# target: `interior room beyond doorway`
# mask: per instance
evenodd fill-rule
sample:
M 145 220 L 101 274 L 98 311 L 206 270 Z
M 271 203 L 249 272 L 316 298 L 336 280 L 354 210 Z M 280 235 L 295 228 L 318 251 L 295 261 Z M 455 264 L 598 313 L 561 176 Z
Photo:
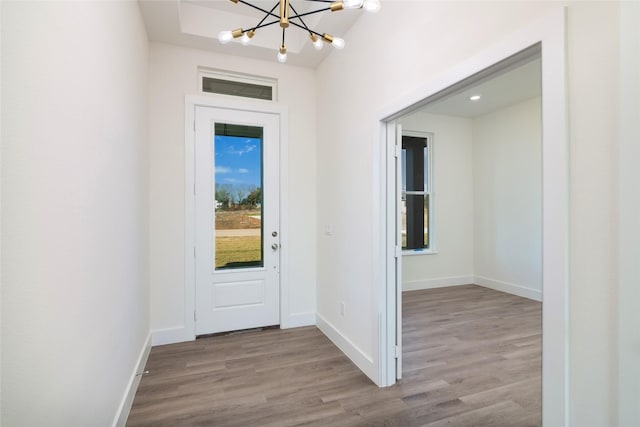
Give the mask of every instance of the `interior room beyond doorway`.
M 527 408 L 534 424 L 541 424 L 542 370 L 541 366 L 542 236 L 542 136 L 541 63 L 539 55 L 532 55 L 483 79 L 397 119 L 403 138 L 401 168 L 401 196 L 399 213 L 402 247 L 401 274 L 403 295 L 401 356 L 398 377 L 413 376 L 422 372 L 429 377 L 443 375 L 437 359 L 444 353 L 448 354 L 446 359 L 464 365 L 457 369 L 468 373 L 457 378 L 452 369 L 442 371 L 449 381 L 463 380 L 484 383 L 473 392 L 495 397 L 490 404 L 500 406 L 500 390 L 509 389 L 513 399 L 520 400 L 520 408 Z M 429 135 L 425 142 L 424 170 L 419 171 L 424 198 L 424 229 L 412 231 L 425 235 L 423 248 L 404 243 L 416 241 L 409 226 L 412 215 L 422 215 L 409 200 L 417 194 L 414 182 L 408 174 L 415 174 L 415 161 L 409 162 L 410 154 L 404 143 L 406 136 L 419 134 Z M 511 372 L 510 380 L 528 382 L 525 388 L 491 378 L 478 379 L 468 369 L 477 362 L 487 367 L 501 365 L 505 360 L 516 363 L 511 367 L 501 368 L 501 372 Z M 471 283 L 475 289 L 494 289 L 487 298 L 463 299 Z M 513 366 L 525 367 L 530 377 L 523 380 Z M 533 317 L 518 308 L 529 303 Z M 526 325 L 531 329 L 516 331 L 508 328 Z M 454 311 L 439 312 L 438 307 L 445 307 Z M 495 299 L 496 306 L 489 310 L 488 304 Z M 503 295 L 513 299 L 499 303 Z M 494 413 L 500 415 L 503 409 L 496 407 Z M 414 320 L 409 324 L 406 309 Z

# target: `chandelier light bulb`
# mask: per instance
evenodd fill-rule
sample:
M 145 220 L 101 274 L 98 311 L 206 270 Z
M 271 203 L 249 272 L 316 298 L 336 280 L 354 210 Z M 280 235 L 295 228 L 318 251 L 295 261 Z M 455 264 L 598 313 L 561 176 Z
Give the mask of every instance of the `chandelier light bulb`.
M 285 63 L 287 60 L 287 54 L 286 47 L 283 45 L 282 45 L 279 50 L 277 57 L 277 58 L 280 63 Z
M 220 43 L 225 44 L 232 40 L 232 39 L 241 37 L 243 34 L 243 30 L 240 28 L 230 31 L 221 31 L 218 35 L 218 39 Z
M 345 46 L 345 41 L 341 38 L 337 37 L 333 37 L 333 41 L 331 43 L 336 49 L 340 50 L 344 48 Z
M 231 31 L 220 31 L 218 35 L 218 39 L 221 44 L 225 44 L 229 42 L 233 39 L 233 36 Z
M 279 0 L 270 10 L 262 9 L 261 0 L 230 0 L 235 4 L 242 4 L 261 11 L 265 14 L 258 22 L 247 30 L 240 28 L 229 31 L 221 31 L 218 35 L 219 42 L 225 44 L 237 38 L 243 46 L 249 45 L 256 32 L 262 28 L 278 23 L 282 34 L 280 47 L 277 53 L 277 60 L 281 63 L 287 62 L 287 52 L 285 41 L 287 29 L 291 29 L 290 25 L 294 26 L 303 31 L 309 36 L 315 50 L 322 50 L 325 43 L 330 44 L 337 49 L 344 49 L 345 45 L 344 39 L 325 33 L 321 33 L 311 28 L 305 21 L 308 16 L 326 12 L 332 13 L 347 9 L 364 9 L 370 12 L 377 12 L 381 6 L 381 0 L 309 0 L 316 2 L 325 3 L 325 5 L 299 14 L 290 3 L 298 0 Z M 275 11 L 279 5 L 279 12 Z M 277 18 L 275 20 L 268 18 Z
M 310 34 L 310 38 L 314 47 L 316 50 L 320 50 L 322 49 L 324 44 L 322 40 L 317 36 L 314 34 Z
M 363 7 L 366 11 L 371 12 L 377 12 L 381 9 L 381 5 L 379 0 L 364 0 L 363 5 Z
M 357 9 L 363 7 L 363 0 L 343 0 L 342 4 L 344 9 Z
M 254 31 L 247 31 L 242 35 L 241 40 L 240 39 L 242 45 L 247 46 L 250 42 L 255 33 Z

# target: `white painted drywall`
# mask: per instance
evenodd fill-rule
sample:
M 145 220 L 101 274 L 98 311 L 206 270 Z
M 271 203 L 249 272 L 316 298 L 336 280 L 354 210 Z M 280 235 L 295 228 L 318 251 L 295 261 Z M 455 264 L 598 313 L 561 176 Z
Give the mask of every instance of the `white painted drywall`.
M 568 76 L 570 141 L 570 247 L 569 332 L 570 424 L 575 426 L 588 425 L 615 425 L 616 397 L 617 275 L 617 206 L 617 145 L 620 72 L 619 67 L 619 3 L 598 2 L 585 4 L 578 2 L 570 6 L 568 20 Z
M 367 372 L 377 372 L 379 358 L 377 343 L 379 318 L 375 276 L 379 257 L 376 240 L 381 232 L 373 204 L 373 192 L 378 190 L 374 168 L 377 136 L 370 120 L 402 94 L 411 92 L 514 31 L 559 5 L 551 2 L 386 2 L 378 15 L 363 15 L 345 36 L 348 47 L 329 56 L 318 69 L 318 142 L 317 146 L 318 188 L 318 312 L 353 348 L 369 357 L 372 363 L 361 367 Z M 572 425 L 614 425 L 615 341 L 617 319 L 614 314 L 616 238 L 612 228 L 615 221 L 613 168 L 619 122 L 616 116 L 619 85 L 618 54 L 618 2 L 577 2 L 568 4 L 568 76 L 570 111 L 570 220 L 569 365 L 569 412 Z M 333 224 L 333 235 L 327 236 L 324 232 L 328 224 Z M 345 302 L 345 316 L 340 315 L 340 302 Z M 400 23 L 403 31 L 389 31 Z
M 2 232 L 2 187 L 1 183 L 2 169 L 2 151 L 0 148 L 0 321 L 2 318 L 2 264 L 2 238 L 1 240 Z M 2 39 L 1 23 L 2 21 L 2 6 L 0 3 L 0 147 L 2 147 L 2 103 Z M 2 376 L 1 362 L 0 363 L 0 424 L 2 420 Z M 0 332 L 0 360 L 1 360 L 2 350 L 2 335 Z M 1 320 L 0 322 L 0 329 L 1 327 Z
M 473 210 L 475 238 L 473 242 L 474 250 L 474 273 L 477 283 L 522 295 L 527 293 L 540 300 L 542 285 L 542 254 L 541 241 L 542 225 L 541 184 L 542 175 L 541 152 L 542 145 L 541 108 L 541 98 L 538 97 L 473 119 L 473 172 L 474 194 Z
M 350 343 L 352 350 L 363 354 L 372 363 L 360 367 L 374 377 L 378 371 L 377 327 L 379 323 L 377 283 L 376 275 L 379 268 L 379 238 L 381 231 L 373 195 L 380 190 L 373 165 L 377 163 L 378 141 L 372 119 L 404 94 L 409 93 L 529 22 L 545 14 L 553 6 L 547 3 L 423 2 L 386 2 L 378 15 L 363 14 L 346 36 L 347 47 L 329 56 L 318 69 L 318 139 L 317 150 L 318 184 L 318 314 Z M 334 234 L 327 236 L 324 231 L 331 224 Z M 345 315 L 340 315 L 340 305 L 344 301 Z
M 640 2 L 628 2 L 621 5 L 620 12 L 620 36 L 621 40 L 620 65 L 620 123 L 618 163 L 619 196 L 618 261 L 619 274 L 618 317 L 619 330 L 618 339 L 619 362 L 618 377 L 618 402 L 619 416 L 617 424 L 621 426 L 635 426 L 640 424 L 640 327 L 640 262 L 640 192 L 637 187 L 640 182 L 640 169 L 637 164 L 640 157 L 640 128 L 638 124 L 640 120 L 640 38 Z
M 149 333 L 148 254 L 147 79 L 148 41 L 136 2 L 2 2 L 2 343 L 2 426 L 100 426 L 113 425 Z
M 184 119 L 185 95 L 198 95 L 198 66 L 278 78 L 279 102 L 289 108 L 288 196 L 289 200 L 288 224 L 289 230 L 289 255 L 290 313 L 284 313 L 291 325 L 313 324 L 315 320 L 315 269 L 316 185 L 315 162 L 316 120 L 315 73 L 311 70 L 280 64 L 274 61 L 266 62 L 161 44 L 152 43 L 150 48 L 149 85 L 150 189 L 150 251 L 151 321 L 155 343 L 178 341 L 184 336 L 185 320 L 185 271 L 184 258 L 185 198 Z
M 433 152 L 432 156 L 433 166 L 434 223 L 435 239 L 434 243 L 437 253 L 403 256 L 402 261 L 403 290 L 424 289 L 445 285 L 466 284 L 473 282 L 473 253 L 474 247 L 473 212 L 472 139 L 472 119 L 417 112 L 399 120 L 404 130 L 430 132 L 434 135 Z

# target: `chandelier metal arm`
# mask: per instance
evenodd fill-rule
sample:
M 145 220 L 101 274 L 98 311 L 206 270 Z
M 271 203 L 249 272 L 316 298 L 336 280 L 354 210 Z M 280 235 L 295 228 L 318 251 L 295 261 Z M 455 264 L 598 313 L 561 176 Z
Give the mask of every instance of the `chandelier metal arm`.
M 265 18 L 263 18 L 263 20 L 270 15 L 279 19 L 281 18 L 276 14 L 272 13 L 275 8 L 279 6 L 280 3 L 278 1 L 275 5 L 271 10 L 272 11 L 267 11 L 267 10 L 260 7 L 252 4 L 244 0 L 237 0 L 238 3 L 241 3 L 258 10 L 266 14 Z
M 296 10 L 293 6 L 294 5 L 290 5 L 291 8 L 296 15 L 291 19 L 298 18 L 306 30 L 312 33 L 311 31 L 304 21 L 300 16 Z
M 302 17 L 314 14 L 331 10 L 330 6 L 326 8 L 324 8 L 308 12 L 300 14 L 297 14 L 293 16 L 289 16 L 291 17 L 288 19 L 293 19 Z M 292 9 L 293 11 L 293 7 L 290 6 Z M 294 9 L 294 13 L 297 13 L 295 11 Z
M 278 20 L 277 21 L 273 21 L 265 24 L 256 25 L 255 27 L 249 28 L 245 30 L 242 30 L 242 33 L 248 32 L 254 30 L 277 24 L 281 21 Z M 307 31 L 321 37 L 324 35 L 321 33 L 319 33 L 307 27 L 307 28 L 295 22 L 290 22 L 290 24 L 299 28 L 303 30 Z
M 318 36 L 322 37 L 324 35 L 321 33 L 319 33 L 315 31 L 308 28 L 306 28 L 299 24 L 295 22 L 290 22 L 290 24 L 304 30 L 312 33 Z
M 262 19 L 253 29 L 254 30 L 277 22 L 279 21 L 275 21 L 272 23 L 264 25 L 262 25 L 263 23 L 270 15 L 275 16 L 273 13 L 273 12 L 277 6 L 278 8 L 279 3 L 276 3 L 269 12 L 264 12 L 266 13 L 264 17 Z
M 252 4 L 244 0 L 238 0 L 238 3 L 241 3 L 258 10 L 262 12 L 266 15 L 263 19 L 263 22 L 269 15 L 279 19 L 281 17 L 274 13 L 275 8 L 279 6 L 279 2 L 269 11 L 258 6 Z M 291 9 L 295 11 L 293 12 L 297 14 L 288 18 L 293 19 L 302 17 L 314 14 L 331 10 L 330 7 L 323 8 L 305 13 L 299 14 L 290 5 Z M 332 2 L 334 1 L 316 0 L 307 0 L 310 1 Z
M 242 30 L 242 33 L 248 32 L 254 30 L 262 28 L 276 24 L 277 24 L 281 21 L 277 20 L 279 21 L 274 21 L 264 24 L 258 25 L 254 27 L 246 29 L 247 30 Z M 321 37 L 324 35 L 322 34 L 310 29 L 303 26 L 295 22 L 290 22 L 290 24 L 297 27 L 301 29 L 309 32 Z
M 270 26 L 279 23 L 279 20 L 275 21 L 274 21 L 263 24 L 259 24 L 251 28 L 245 29 L 247 30 L 242 30 L 242 33 L 253 31 L 258 29 Z M 263 22 L 264 20 L 260 21 Z
M 278 62 L 286 62 L 287 56 L 287 50 L 285 42 L 287 28 L 291 25 L 301 29 L 307 33 L 315 49 L 321 50 L 323 43 L 328 43 L 337 49 L 342 49 L 345 45 L 344 40 L 326 33 L 320 33 L 311 29 L 305 21 L 305 17 L 328 11 L 335 12 L 345 9 L 355 9 L 362 8 L 371 12 L 375 12 L 380 9 L 380 0 L 307 0 L 307 1 L 325 5 L 319 9 L 300 13 L 290 4 L 292 0 L 280 0 L 269 10 L 249 2 L 253 0 L 230 0 L 234 3 L 240 3 L 259 11 L 264 15 L 253 28 L 244 29 L 240 28 L 222 31 L 218 35 L 218 40 L 224 44 L 241 37 L 241 45 L 248 45 L 258 29 L 277 24 L 282 28 L 282 41 L 279 49 Z M 276 18 L 270 22 L 266 22 L 269 17 Z M 279 14 L 273 13 L 279 6 Z

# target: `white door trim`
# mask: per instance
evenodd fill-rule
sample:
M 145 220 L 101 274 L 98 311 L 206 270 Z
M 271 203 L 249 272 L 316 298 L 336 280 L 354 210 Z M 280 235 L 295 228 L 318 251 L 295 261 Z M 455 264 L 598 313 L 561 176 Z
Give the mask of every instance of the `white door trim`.
M 196 107 L 207 107 L 263 113 L 278 114 L 280 118 L 280 146 L 279 150 L 280 160 L 279 186 L 280 192 L 280 327 L 284 329 L 290 327 L 289 314 L 289 263 L 288 192 L 286 186 L 288 182 L 288 108 L 275 102 L 243 101 L 225 99 L 214 96 L 202 96 L 186 95 L 185 100 L 185 239 L 185 314 L 184 319 L 186 340 L 192 340 L 196 338 L 195 327 L 195 260 L 194 256 L 195 238 L 195 113 Z
M 394 247 L 388 238 L 390 229 L 395 229 L 395 215 L 389 215 L 389 203 L 396 196 L 389 193 L 389 142 L 392 131 L 387 125 L 395 127 L 393 120 L 411 111 L 427 98 L 432 98 L 461 81 L 530 47 L 540 43 L 542 60 L 543 175 L 542 179 L 543 201 L 543 354 L 542 419 L 545 426 L 568 425 L 568 300 L 569 278 L 569 169 L 568 112 L 566 66 L 566 7 L 559 7 L 550 14 L 515 33 L 446 73 L 443 77 L 411 92 L 381 112 L 375 122 L 377 151 L 378 170 L 374 169 L 374 180 L 378 182 L 374 201 L 379 213 L 375 213 L 381 223 L 377 251 L 380 266 L 377 294 L 380 317 L 378 334 L 379 386 L 389 386 L 395 383 L 395 363 L 392 357 L 396 335 Z

